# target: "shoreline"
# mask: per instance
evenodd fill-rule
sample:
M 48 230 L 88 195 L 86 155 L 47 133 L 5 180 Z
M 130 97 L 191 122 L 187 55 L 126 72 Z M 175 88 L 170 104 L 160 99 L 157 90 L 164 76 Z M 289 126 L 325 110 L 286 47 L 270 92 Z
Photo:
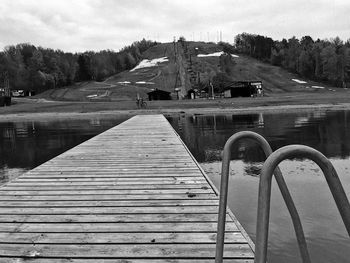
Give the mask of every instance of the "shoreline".
M 168 115 L 180 114 L 193 115 L 220 114 L 230 114 L 234 115 L 247 114 L 253 114 L 264 113 L 275 114 L 283 112 L 291 112 L 296 113 L 301 112 L 316 111 L 314 110 L 324 111 L 350 110 L 350 103 L 340 103 L 334 104 L 328 103 L 330 104 L 317 104 L 307 105 L 303 104 L 297 105 L 285 105 L 263 106 L 248 107 L 230 108 L 226 107 L 220 108 L 221 107 L 181 108 L 159 109 L 148 109 L 126 110 L 108 110 L 85 112 L 80 112 L 76 111 L 66 112 L 53 111 L 48 112 L 8 113 L 0 114 L 0 122 L 17 121 L 45 121 L 57 119 L 73 120 L 74 119 L 89 119 L 94 118 L 109 119 L 139 115 L 161 114 Z

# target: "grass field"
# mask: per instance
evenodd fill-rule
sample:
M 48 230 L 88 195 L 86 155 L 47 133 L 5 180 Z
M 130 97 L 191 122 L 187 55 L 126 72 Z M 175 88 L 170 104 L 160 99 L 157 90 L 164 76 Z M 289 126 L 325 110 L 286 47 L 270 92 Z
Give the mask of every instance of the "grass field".
M 287 109 L 291 106 L 300 104 L 300 108 L 311 107 L 333 107 L 350 108 L 350 90 L 339 90 L 333 92 L 320 90 L 310 91 L 308 93 L 302 92 L 298 92 L 268 95 L 269 96 L 254 98 L 231 98 L 227 99 L 221 98 L 216 98 L 215 100 L 207 99 L 185 100 L 157 101 L 147 101 L 148 105 L 146 109 L 138 109 L 135 101 L 128 100 L 122 101 L 91 102 L 51 101 L 47 101 L 43 99 L 34 99 L 18 98 L 13 100 L 15 104 L 10 107 L 6 107 L 0 108 L 0 116 L 9 114 L 42 113 L 40 112 L 51 113 L 87 113 L 113 111 L 120 111 L 127 114 L 131 112 L 133 113 L 172 112 L 194 112 L 199 113 L 207 111 L 217 112 L 224 111 L 231 111 L 249 109 L 249 111 L 263 111 L 263 107 L 269 107 L 282 106 Z

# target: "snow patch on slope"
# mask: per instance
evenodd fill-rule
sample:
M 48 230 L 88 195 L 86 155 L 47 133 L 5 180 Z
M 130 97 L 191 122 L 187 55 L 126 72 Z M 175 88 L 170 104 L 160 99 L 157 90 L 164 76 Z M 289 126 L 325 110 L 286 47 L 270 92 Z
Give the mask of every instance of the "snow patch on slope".
M 138 69 L 150 67 L 154 67 L 161 63 L 169 61 L 170 60 L 166 57 L 163 57 L 159 58 L 150 60 L 146 59 L 142 60 L 136 67 L 130 70 L 130 72 L 134 71 Z
M 308 82 L 301 80 L 297 79 L 293 79 L 291 80 L 300 84 L 305 84 Z
M 140 81 L 139 81 L 137 81 L 136 84 L 143 84 L 152 85 L 156 83 L 152 82 Z
M 219 57 L 225 53 L 222 51 L 219 52 L 215 52 L 210 54 L 198 54 L 197 57 Z M 232 54 L 230 55 L 233 57 L 239 57 L 238 55 Z
M 325 87 L 321 86 L 312 86 L 312 88 L 317 89 L 325 89 Z

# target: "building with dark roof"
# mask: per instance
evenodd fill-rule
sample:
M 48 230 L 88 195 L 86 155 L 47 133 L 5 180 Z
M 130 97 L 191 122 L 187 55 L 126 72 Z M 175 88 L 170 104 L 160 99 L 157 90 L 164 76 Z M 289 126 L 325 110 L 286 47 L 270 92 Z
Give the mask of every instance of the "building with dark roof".
M 152 91 L 147 93 L 148 95 L 149 101 L 156 100 L 171 100 L 170 92 L 158 89 L 156 89 Z

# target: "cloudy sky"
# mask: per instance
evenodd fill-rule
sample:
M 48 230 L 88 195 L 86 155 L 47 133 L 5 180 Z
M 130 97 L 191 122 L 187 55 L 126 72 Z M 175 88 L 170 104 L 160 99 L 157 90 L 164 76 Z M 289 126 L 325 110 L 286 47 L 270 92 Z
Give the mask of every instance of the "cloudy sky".
M 295 36 L 299 38 L 305 35 L 323 39 L 338 36 L 344 40 L 350 39 L 350 0 L 215 0 L 65 0 L 0 0 L 0 50 L 8 45 L 29 42 L 35 45 L 73 52 L 108 49 L 118 50 L 134 41 L 144 38 L 165 42 L 172 41 L 174 36 L 178 37 L 182 35 L 189 40 L 217 41 L 218 32 L 222 31 L 222 40 L 233 43 L 234 36 L 243 32 L 254 33 L 269 36 L 275 39 L 289 38 Z

